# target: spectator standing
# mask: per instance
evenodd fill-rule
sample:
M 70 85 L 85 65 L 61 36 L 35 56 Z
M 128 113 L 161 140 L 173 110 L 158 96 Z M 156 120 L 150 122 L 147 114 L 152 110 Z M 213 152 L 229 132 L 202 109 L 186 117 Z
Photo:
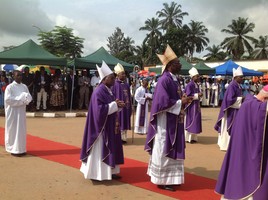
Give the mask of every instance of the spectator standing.
M 94 75 L 91 77 L 91 82 L 90 83 L 93 88 L 93 92 L 94 90 L 98 85 L 100 81 L 100 79 L 98 71 L 95 71 Z
M 50 89 L 51 93 L 50 98 L 50 106 L 55 110 L 61 110 L 63 108 L 64 104 L 64 98 L 63 83 L 62 79 L 60 79 L 59 75 L 55 75 L 54 77 L 53 75 L 53 80 L 50 85 L 51 88 Z
M 29 91 L 32 97 L 33 95 L 34 79 L 34 75 L 30 73 L 29 68 L 30 67 L 25 67 L 24 69 L 24 73 L 22 75 L 22 83 L 26 85 L 27 86 Z M 29 104 L 29 105 L 26 106 L 26 111 L 32 111 L 33 107 L 33 103 L 35 102 L 31 101 Z
M 88 109 L 89 102 L 90 88 L 89 90 L 90 84 L 90 79 L 87 75 L 87 71 L 85 70 L 83 70 L 82 75 L 78 80 L 78 84 L 80 88 L 79 89 L 79 109 L 82 109 L 85 104 L 86 109 Z
M 41 101 L 42 99 L 42 106 L 43 110 L 47 110 L 47 103 L 49 91 L 50 85 L 50 81 L 51 83 L 50 77 L 46 72 L 44 66 L 41 66 L 40 69 L 40 73 L 36 73 L 35 82 L 35 86 L 37 94 L 37 103 L 36 108 L 38 112 L 40 109 Z

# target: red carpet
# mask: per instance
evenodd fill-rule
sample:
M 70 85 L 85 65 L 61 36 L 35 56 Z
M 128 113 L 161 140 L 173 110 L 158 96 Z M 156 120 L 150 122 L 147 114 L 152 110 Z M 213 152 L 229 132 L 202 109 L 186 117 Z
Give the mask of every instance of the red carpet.
M 136 160 L 125 158 L 125 164 L 121 166 L 121 170 L 120 174 L 123 178 L 119 181 L 129 184 L 158 193 L 178 199 L 183 200 L 214 200 L 219 199 L 218 195 L 214 193 L 214 189 L 216 182 L 215 180 L 194 175 L 185 172 L 185 184 L 178 186 L 176 192 L 171 192 L 159 189 L 155 185 L 151 183 L 149 177 L 146 173 L 147 169 L 147 163 L 141 162 Z M 56 142 L 27 134 L 27 153 L 31 155 L 37 156 L 41 158 L 60 163 L 65 165 L 79 169 L 81 164 L 79 160 L 80 148 L 61 143 Z M 4 146 L 4 129 L 0 127 L 0 145 Z M 82 174 L 80 178 L 83 178 Z

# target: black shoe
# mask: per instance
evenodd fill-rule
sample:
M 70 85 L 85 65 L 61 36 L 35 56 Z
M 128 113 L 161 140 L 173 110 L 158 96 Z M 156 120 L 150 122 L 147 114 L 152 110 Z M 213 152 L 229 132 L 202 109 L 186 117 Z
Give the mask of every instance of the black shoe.
M 198 142 L 194 140 L 191 140 L 190 144 L 191 142 L 191 144 L 196 143 Z
M 127 144 L 127 141 L 123 141 L 122 139 L 122 144 Z
M 21 157 L 26 155 L 26 153 L 22 153 L 14 154 L 16 153 L 11 153 L 12 156 L 17 157 Z
M 158 188 L 165 190 L 172 191 L 172 192 L 177 191 L 172 187 L 174 186 L 166 185 L 158 185 Z
M 119 180 L 117 179 L 121 179 L 121 176 L 114 174 L 112 174 L 112 179 Z

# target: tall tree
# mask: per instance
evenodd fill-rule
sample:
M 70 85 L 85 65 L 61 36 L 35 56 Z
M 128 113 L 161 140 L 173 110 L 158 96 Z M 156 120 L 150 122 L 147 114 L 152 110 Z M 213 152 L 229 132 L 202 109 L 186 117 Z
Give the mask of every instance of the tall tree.
M 188 26 L 186 25 L 185 24 L 185 29 L 188 29 L 188 34 L 186 39 L 188 43 L 189 48 L 188 50 L 191 58 L 192 56 L 193 58 L 193 53 L 195 52 L 199 53 L 203 51 L 206 46 L 208 45 L 209 41 L 209 39 L 205 36 L 208 31 L 208 30 L 203 24 L 203 22 L 199 22 L 191 20 L 191 21 Z
M 161 24 L 159 20 L 160 19 L 154 18 L 151 19 L 147 19 L 145 22 L 145 26 L 142 27 L 138 30 L 144 30 L 149 32 L 146 36 L 143 42 L 148 45 L 149 49 L 148 53 L 149 51 L 148 58 L 145 60 L 149 63 L 144 63 L 147 64 L 154 64 L 157 60 L 156 52 L 159 47 L 161 43 L 162 34 L 161 29 Z
M 161 51 L 162 53 L 164 50 L 165 47 L 166 49 L 166 45 L 169 44 L 178 57 L 183 56 L 187 56 L 187 49 L 191 48 L 187 45 L 189 45 L 186 39 L 188 34 L 188 29 L 184 28 L 186 27 L 184 26 L 181 28 L 174 27 L 169 29 L 168 29 L 166 33 L 163 37 L 163 45 Z
M 209 53 L 204 56 L 205 57 L 207 57 L 206 60 L 211 61 L 217 61 L 224 60 L 226 57 L 227 56 L 225 52 L 223 52 L 221 46 L 219 45 L 215 46 L 217 45 L 212 45 L 212 47 L 207 47 L 206 49 Z
M 61 57 L 65 57 L 69 59 L 73 59 L 77 57 L 81 57 L 82 52 L 83 54 L 82 48 L 84 47 L 83 44 L 84 39 L 73 35 L 73 29 L 65 27 L 55 26 L 55 27 L 52 31 L 46 32 L 41 30 L 38 34 L 39 38 L 38 39 L 40 42 L 42 47 L 46 49 L 48 51 L 53 54 Z
M 240 59 L 243 54 L 244 54 L 246 50 L 250 53 L 251 53 L 253 49 L 249 42 L 250 41 L 255 43 L 256 39 L 252 37 L 247 35 L 248 33 L 253 32 L 254 27 L 255 29 L 255 24 L 253 23 L 248 23 L 247 20 L 249 19 L 240 17 L 236 20 L 232 20 L 232 24 L 228 25 L 228 29 L 222 29 L 221 31 L 232 35 L 234 35 L 230 37 L 226 37 L 221 44 L 221 46 L 225 49 L 227 49 L 228 54 L 232 54 L 234 59 Z
M 160 21 L 164 30 L 167 30 L 173 27 L 181 27 L 182 25 L 182 23 L 183 17 L 188 15 L 188 13 L 186 12 L 182 12 L 181 7 L 182 6 L 172 1 L 170 5 L 167 4 L 169 3 L 163 3 L 164 8 L 160 11 L 157 11 L 156 15 L 157 14 L 159 18 L 162 18 L 162 20 Z
M 122 44 L 123 50 L 128 51 L 132 53 L 135 51 L 135 42 L 132 38 L 128 37 L 124 38 L 123 39 Z
M 108 40 L 108 44 L 107 45 L 110 50 L 110 53 L 115 56 L 116 55 L 120 53 L 120 52 L 123 48 L 124 33 L 122 31 L 119 27 L 116 27 L 116 29 L 112 35 L 113 36 L 108 37 L 107 42 Z
M 267 59 L 268 57 L 268 37 L 267 35 L 265 36 L 260 36 L 259 39 L 254 42 L 255 48 L 253 52 L 252 53 L 253 58 L 256 59 Z

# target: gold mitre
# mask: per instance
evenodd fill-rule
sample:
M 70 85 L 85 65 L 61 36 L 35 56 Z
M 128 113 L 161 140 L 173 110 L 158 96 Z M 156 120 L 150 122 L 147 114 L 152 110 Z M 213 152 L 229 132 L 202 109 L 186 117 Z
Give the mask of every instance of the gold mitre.
M 172 60 L 178 57 L 176 55 L 169 45 L 167 45 L 166 49 L 163 55 L 159 54 L 157 54 L 158 57 L 164 66 L 165 66 Z
M 125 71 L 123 66 L 119 63 L 114 67 L 114 72 L 118 75 L 120 73 Z

